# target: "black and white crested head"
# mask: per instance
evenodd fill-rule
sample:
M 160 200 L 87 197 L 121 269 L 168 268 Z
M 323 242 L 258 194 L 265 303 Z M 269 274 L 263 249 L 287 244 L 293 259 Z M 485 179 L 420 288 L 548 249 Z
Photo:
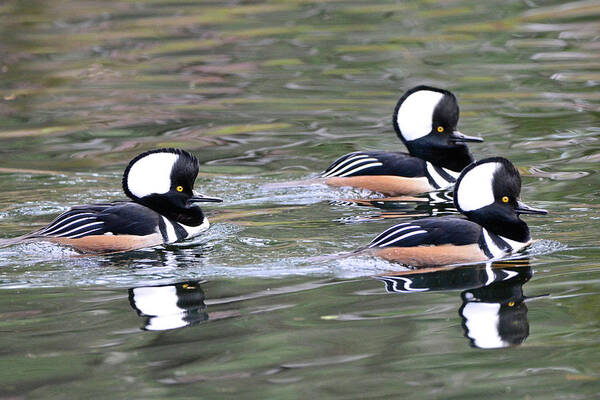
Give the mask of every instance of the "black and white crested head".
M 403 141 L 413 141 L 429 135 L 435 127 L 441 126 L 455 130 L 459 117 L 459 109 L 457 101 L 455 97 L 451 92 L 441 89 L 425 86 L 418 86 L 406 92 L 400 99 L 397 104 L 394 114 L 394 124 L 398 134 Z
M 455 194 L 454 198 L 455 204 L 460 212 L 465 213 L 482 209 L 495 203 L 505 204 L 511 202 L 516 205 L 516 202 L 519 197 L 521 188 L 521 180 L 519 172 L 507 159 L 499 157 L 494 157 L 481 160 L 472 164 L 465 168 L 457 180 L 455 187 Z M 502 201 L 508 199 L 510 201 Z
M 530 240 L 528 225 L 519 218 L 519 214 L 546 214 L 547 211 L 528 206 L 520 201 L 521 179 L 519 172 L 510 161 L 501 157 L 492 157 L 473 163 L 464 169 L 456 181 L 454 193 L 454 202 L 459 211 L 475 222 L 494 233 L 519 242 L 525 242 Z
M 191 197 L 195 180 L 198 173 L 199 165 L 197 158 L 188 152 L 180 149 L 167 148 L 148 151 L 140 154 L 131 161 L 125 170 L 123 177 L 123 189 L 126 195 L 134 200 L 138 200 L 151 195 L 162 195 L 172 192 L 187 192 Z
M 474 160 L 464 142 L 482 142 L 481 138 L 466 136 L 457 130 L 460 111 L 456 97 L 449 91 L 428 86 L 421 85 L 407 91 L 399 100 L 394 111 L 393 123 L 397 134 L 412 155 L 429 161 L 439 166 L 458 172 Z
M 188 226 L 202 226 L 206 219 L 197 203 L 204 202 L 221 202 L 221 199 L 204 196 L 194 192 L 193 187 L 199 168 L 199 163 L 196 157 L 184 150 L 170 148 L 147 151 L 139 155 L 132 160 L 124 172 L 123 181 L 123 188 L 126 195 L 136 202 L 145 206 L 172 220 Z

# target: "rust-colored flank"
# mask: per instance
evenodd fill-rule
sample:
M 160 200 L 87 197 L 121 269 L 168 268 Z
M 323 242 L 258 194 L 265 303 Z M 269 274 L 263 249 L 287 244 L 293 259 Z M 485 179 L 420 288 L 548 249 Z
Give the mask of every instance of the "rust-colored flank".
M 432 246 L 396 247 L 374 248 L 367 250 L 368 253 L 387 260 L 417 267 L 437 266 L 442 265 L 476 262 L 487 261 L 488 257 L 482 251 L 477 244 L 455 246 L 457 245 L 444 244 L 446 245 Z
M 365 176 L 341 177 L 326 178 L 325 183 L 331 186 L 340 187 L 354 187 L 367 189 L 376 192 L 392 196 L 408 194 L 415 194 L 427 192 L 435 189 L 431 186 L 426 177 L 412 178 L 388 175 L 363 175 Z
M 77 251 L 83 253 L 105 253 L 127 251 L 134 250 L 142 248 L 155 246 L 163 243 L 162 236 L 157 233 L 143 236 L 131 235 L 92 235 L 74 239 L 57 237 L 53 238 L 50 237 L 41 239 L 71 247 Z

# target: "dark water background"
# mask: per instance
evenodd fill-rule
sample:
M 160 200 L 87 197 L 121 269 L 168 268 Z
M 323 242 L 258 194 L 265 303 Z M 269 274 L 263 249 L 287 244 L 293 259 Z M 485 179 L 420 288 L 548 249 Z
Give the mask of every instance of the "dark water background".
M 168 145 L 192 150 L 202 163 L 197 188 L 227 201 L 206 208 L 213 227 L 194 244 L 84 259 L 51 244 L 0 248 L 0 398 L 239 398 L 376 397 L 460 399 L 594 399 L 600 395 L 600 296 L 598 166 L 600 159 L 600 2 L 596 1 L 271 1 L 8 1 L 0 2 L 0 237 L 12 237 L 41 226 L 72 205 L 122 198 L 120 176 L 129 159 L 142 151 Z M 339 155 L 355 150 L 374 149 L 403 150 L 391 127 L 392 108 L 403 91 L 421 82 L 447 88 L 457 93 L 461 107 L 460 131 L 485 137 L 485 143 L 471 146 L 477 159 L 498 154 L 512 159 L 524 176 L 523 200 L 552 212 L 547 216 L 526 218 L 537 242 L 526 261 L 414 275 L 412 289 L 430 289 L 404 295 L 401 279 L 376 280 L 374 276 L 402 269 L 392 264 L 362 257 L 313 263 L 311 257 L 355 249 L 401 218 L 425 216 L 433 209 L 404 202 L 389 210 L 337 201 L 365 197 L 365 192 L 322 188 L 266 189 L 261 185 L 314 176 Z M 478 349 L 467 313 L 474 297 L 501 308 L 513 347 Z M 160 286 L 150 291 L 157 304 L 140 303 L 146 286 Z M 184 329 L 152 330 L 190 324 Z

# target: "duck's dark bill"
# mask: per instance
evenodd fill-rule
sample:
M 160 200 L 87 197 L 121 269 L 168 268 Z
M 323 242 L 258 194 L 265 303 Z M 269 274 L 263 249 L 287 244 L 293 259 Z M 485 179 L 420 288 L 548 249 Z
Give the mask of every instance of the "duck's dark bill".
M 465 135 L 458 131 L 454 131 L 451 135 L 449 139 L 450 141 L 455 143 L 472 142 L 483 142 L 484 140 L 483 138 Z
M 223 202 L 223 200 L 219 198 L 213 197 L 198 196 L 194 196 L 190 198 L 189 201 L 190 202 L 194 203 L 195 202 Z
M 548 211 L 543 209 L 534 208 L 527 205 L 519 201 L 518 203 L 517 201 L 517 206 L 515 210 L 517 214 L 539 214 L 543 215 L 548 214 Z

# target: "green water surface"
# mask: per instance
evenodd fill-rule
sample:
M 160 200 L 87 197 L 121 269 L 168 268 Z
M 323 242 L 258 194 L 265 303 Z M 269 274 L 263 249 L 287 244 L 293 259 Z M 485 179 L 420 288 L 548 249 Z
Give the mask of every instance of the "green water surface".
M 600 2 L 431 0 L 427 1 L 275 0 L 233 1 L 145 0 L 133 1 L 0 1 L 0 238 L 13 237 L 43 226 L 72 205 L 122 199 L 121 174 L 130 159 L 140 152 L 170 145 L 192 151 L 202 163 L 196 189 L 226 201 L 205 206 L 212 228 L 192 243 L 109 256 L 75 257 L 73 252 L 47 243 L 0 248 L 0 399 L 126 398 L 131 399 L 208 398 L 597 399 L 600 395 L 600 229 L 598 164 L 600 160 Z M 451 89 L 461 102 L 460 131 L 484 137 L 486 142 L 470 146 L 476 158 L 501 155 L 511 159 L 523 174 L 523 201 L 550 210 L 549 216 L 525 216 L 537 243 L 520 263 L 463 267 L 452 273 L 413 274 L 413 293 L 399 293 L 401 287 L 374 277 L 407 271 L 397 265 L 365 257 L 316 261 L 314 257 L 350 251 L 368 243 L 376 234 L 403 219 L 454 211 L 449 207 L 399 201 L 382 209 L 346 201 L 371 195 L 358 190 L 311 187 L 275 188 L 266 185 L 316 176 L 338 156 L 356 150 L 404 150 L 392 129 L 392 110 L 402 92 L 420 83 Z M 483 296 L 487 308 L 502 307 L 503 345 L 482 347 L 468 316 L 473 296 Z M 144 304 L 141 293 L 153 294 Z

